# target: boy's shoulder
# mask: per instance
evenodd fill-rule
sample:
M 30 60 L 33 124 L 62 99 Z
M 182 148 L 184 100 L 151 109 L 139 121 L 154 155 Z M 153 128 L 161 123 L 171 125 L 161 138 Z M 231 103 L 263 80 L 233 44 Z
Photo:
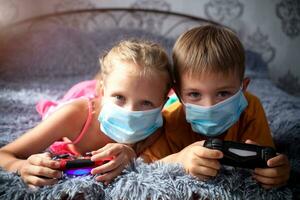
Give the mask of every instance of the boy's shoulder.
M 245 98 L 247 99 L 248 105 L 249 107 L 253 107 L 253 106 L 255 107 L 262 104 L 261 103 L 261 102 L 259 98 L 250 92 L 246 91 L 244 94 Z
M 247 100 L 254 101 L 254 102 L 259 101 L 260 101 L 259 98 L 250 92 L 248 91 L 247 90 L 244 94 Z
M 247 92 L 244 93 L 246 100 L 247 98 L 248 105 L 244 112 L 244 116 L 245 115 L 251 118 L 257 118 L 257 116 L 262 115 L 264 115 L 264 111 L 263 107 L 259 98 L 253 94 L 247 91 Z

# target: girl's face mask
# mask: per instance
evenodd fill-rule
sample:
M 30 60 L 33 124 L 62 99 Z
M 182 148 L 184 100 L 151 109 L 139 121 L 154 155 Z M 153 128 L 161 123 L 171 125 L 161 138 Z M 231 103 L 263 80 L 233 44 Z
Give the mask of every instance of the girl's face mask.
M 142 111 L 130 111 L 125 109 L 110 102 L 106 102 L 103 106 L 98 118 L 99 122 L 101 123 L 100 127 L 102 132 L 106 134 L 109 137 L 117 142 L 131 144 L 142 140 L 146 138 L 156 131 L 160 127 L 163 125 L 163 120 L 161 112 L 161 107 L 150 110 Z
M 191 124 L 192 130 L 200 134 L 204 135 L 208 137 L 214 137 L 219 135 L 223 133 L 233 125 L 239 119 L 240 115 L 244 110 L 247 107 L 248 103 L 241 89 L 238 92 L 229 98 L 219 103 L 209 107 L 205 107 L 197 105 L 187 103 L 185 104 L 186 120 Z

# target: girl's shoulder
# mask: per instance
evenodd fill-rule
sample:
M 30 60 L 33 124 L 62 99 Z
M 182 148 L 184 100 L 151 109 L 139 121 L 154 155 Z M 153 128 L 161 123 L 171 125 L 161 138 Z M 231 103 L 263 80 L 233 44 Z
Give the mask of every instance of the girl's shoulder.
M 74 114 L 87 117 L 88 115 L 93 114 L 98 114 L 100 110 L 100 107 L 101 103 L 99 98 L 79 98 L 69 104 L 69 108 Z

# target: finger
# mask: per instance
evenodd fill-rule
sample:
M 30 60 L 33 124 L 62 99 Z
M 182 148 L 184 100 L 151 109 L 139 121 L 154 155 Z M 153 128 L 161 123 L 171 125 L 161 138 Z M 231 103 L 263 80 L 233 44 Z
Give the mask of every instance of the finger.
M 270 167 L 277 167 L 281 166 L 286 165 L 289 163 L 287 156 L 284 155 L 284 154 L 280 154 L 272 158 L 267 161 L 267 165 Z
M 261 183 L 265 185 L 280 185 L 284 183 L 286 181 L 283 181 L 283 178 L 279 177 L 274 178 L 262 176 L 254 174 L 253 176 L 255 180 L 256 180 Z
M 120 175 L 123 170 L 124 167 L 122 166 L 120 166 L 114 170 L 104 174 L 97 176 L 96 179 L 98 181 L 104 182 L 105 184 L 109 184 L 113 179 L 119 175 Z
M 26 160 L 28 160 L 30 164 L 38 166 L 42 166 L 50 168 L 58 169 L 60 166 L 59 162 L 54 160 L 48 159 L 47 160 L 44 156 L 40 156 L 34 155 L 36 156 L 31 156 Z
M 289 177 L 290 172 L 290 168 L 289 165 L 285 164 L 283 165 L 274 167 L 266 168 L 256 168 L 254 169 L 254 173 L 258 175 L 270 177 L 275 177 L 284 176 Z
M 106 144 L 105 146 L 97 150 L 91 152 L 92 154 L 92 155 L 103 152 L 104 151 L 108 148 L 109 148 L 109 144 Z
M 200 158 L 215 159 L 219 159 L 223 157 L 223 155 L 222 151 L 213 149 L 205 148 L 207 147 L 197 146 L 192 147 L 194 148 L 193 151 L 196 156 Z
M 36 154 L 36 156 L 42 158 L 46 159 L 50 159 L 51 161 L 51 153 L 49 152 L 43 152 L 45 153 Z
M 198 158 L 195 162 L 195 163 L 197 166 L 201 166 L 209 168 L 216 170 L 219 170 L 221 168 L 221 164 L 220 164 L 219 160 L 214 159 Z
M 190 174 L 191 174 L 198 177 L 201 175 L 204 176 L 213 177 L 217 175 L 218 171 L 218 170 L 204 166 L 195 166 L 197 167 L 192 167 L 194 168 L 190 169 Z
M 118 156 L 116 157 L 110 161 L 98 167 L 92 169 L 91 173 L 94 174 L 99 174 L 108 172 L 117 168 L 121 165 L 124 165 L 124 156 Z
M 113 147 L 115 147 L 115 148 L 119 146 L 117 143 L 109 143 L 107 144 L 103 147 L 95 151 L 92 151 L 92 155 L 100 153 L 109 149 Z
M 58 179 L 50 179 L 34 176 L 27 176 L 24 180 L 28 185 L 35 186 L 39 186 L 52 185 L 57 183 L 58 181 Z
M 248 144 L 259 145 L 258 143 L 252 140 L 248 139 L 244 142 Z
M 118 156 L 118 153 L 119 155 L 122 151 L 122 148 L 115 146 L 114 147 L 106 148 L 107 149 L 103 151 L 93 155 L 91 158 L 92 161 L 95 161 L 100 160 L 106 158 Z
M 62 172 L 58 170 L 54 170 L 46 167 L 31 165 L 27 170 L 26 174 L 36 176 L 44 177 L 49 178 L 53 178 L 58 179 L 62 177 Z
M 260 176 L 271 177 L 275 177 L 273 178 L 278 177 L 280 176 L 283 175 L 278 172 L 280 171 L 274 168 L 255 168 L 254 170 L 254 174 Z

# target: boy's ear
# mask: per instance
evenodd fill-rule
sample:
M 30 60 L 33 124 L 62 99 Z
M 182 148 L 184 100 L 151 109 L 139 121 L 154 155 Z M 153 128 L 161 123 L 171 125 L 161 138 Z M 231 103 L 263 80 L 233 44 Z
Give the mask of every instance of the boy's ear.
M 245 92 L 250 82 L 250 78 L 249 77 L 245 77 L 242 82 L 243 86 L 243 89 L 242 87 L 243 92 Z

